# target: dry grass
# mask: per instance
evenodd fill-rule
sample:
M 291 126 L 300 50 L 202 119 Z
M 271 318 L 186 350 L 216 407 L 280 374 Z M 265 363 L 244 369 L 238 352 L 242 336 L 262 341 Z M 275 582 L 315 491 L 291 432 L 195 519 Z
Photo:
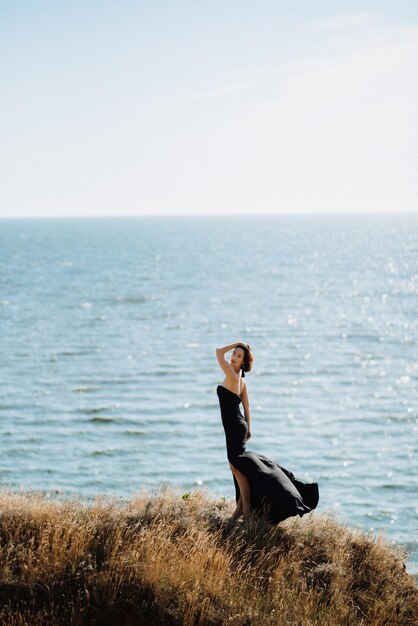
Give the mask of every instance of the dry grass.
M 347 625 L 406 626 L 416 624 L 418 612 L 418 590 L 412 577 L 407 574 L 403 566 L 404 554 L 394 550 L 384 538 L 348 529 L 329 517 L 315 512 L 303 518 L 290 518 L 276 527 L 256 519 L 231 525 L 227 521 L 233 506 L 223 500 L 215 501 L 202 491 L 184 496 L 165 490 L 155 495 L 144 494 L 126 503 L 98 499 L 92 506 L 78 501 L 53 502 L 39 495 L 0 494 L 0 623 L 10 626 L 85 625 L 181 625 L 270 626 Z

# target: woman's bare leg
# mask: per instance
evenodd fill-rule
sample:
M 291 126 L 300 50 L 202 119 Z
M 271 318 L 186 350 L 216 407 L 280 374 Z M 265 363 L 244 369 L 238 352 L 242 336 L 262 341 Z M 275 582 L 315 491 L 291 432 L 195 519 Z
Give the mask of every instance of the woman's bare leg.
M 231 464 L 230 465 L 231 470 L 237 480 L 240 492 L 240 496 L 237 505 L 237 507 L 231 519 L 235 519 L 239 517 L 242 513 L 245 518 L 249 515 L 250 511 L 250 487 L 249 482 L 245 475 L 238 470 Z
M 240 517 L 243 513 L 242 499 L 241 494 L 237 503 L 236 508 L 234 512 L 231 517 L 231 521 L 234 521 Z

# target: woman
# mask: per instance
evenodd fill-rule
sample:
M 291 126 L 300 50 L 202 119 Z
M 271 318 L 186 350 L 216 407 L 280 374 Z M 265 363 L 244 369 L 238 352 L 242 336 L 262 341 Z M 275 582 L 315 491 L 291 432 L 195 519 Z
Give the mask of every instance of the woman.
M 217 360 L 225 375 L 225 379 L 217 388 L 226 440 L 227 454 L 234 481 L 237 507 L 231 519 L 236 519 L 241 515 L 247 517 L 252 510 L 265 515 L 270 523 L 277 523 L 289 517 L 297 515 L 301 516 L 315 508 L 319 500 L 318 483 L 306 484 L 295 479 L 292 473 L 261 454 L 245 451 L 246 442 L 251 437 L 250 426 L 250 406 L 245 374 L 251 370 L 253 361 L 251 346 L 242 342 L 238 342 L 216 349 Z M 229 363 L 225 357 L 225 353 L 233 350 Z M 244 409 L 244 417 L 239 409 L 241 401 Z

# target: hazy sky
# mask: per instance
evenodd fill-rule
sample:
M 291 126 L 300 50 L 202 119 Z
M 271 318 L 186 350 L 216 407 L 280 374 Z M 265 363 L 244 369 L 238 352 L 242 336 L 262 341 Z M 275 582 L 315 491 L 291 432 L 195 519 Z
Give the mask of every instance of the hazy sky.
M 277 0 L 237 1 L 165 0 L 54 0 L 48 1 L 0 0 L 0 216 L 89 215 L 177 213 L 375 212 L 418 211 L 417 153 L 418 149 L 418 2 L 412 1 Z

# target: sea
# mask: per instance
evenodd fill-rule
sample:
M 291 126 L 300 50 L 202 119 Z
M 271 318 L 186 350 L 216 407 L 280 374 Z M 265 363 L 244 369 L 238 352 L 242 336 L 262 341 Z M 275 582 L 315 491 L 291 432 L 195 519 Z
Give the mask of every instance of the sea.
M 251 405 L 252 437 L 246 449 L 262 452 L 306 482 L 319 482 L 320 499 L 317 511 L 332 514 L 338 522 L 383 536 L 408 550 L 407 571 L 418 573 L 418 214 L 308 214 L 280 215 L 177 216 L 0 220 L 0 482 L 2 490 L 41 492 L 52 498 L 77 495 L 88 500 L 103 495 L 124 499 L 166 486 L 184 493 L 200 489 L 232 500 L 235 494 L 227 459 L 216 388 L 224 377 L 215 357 L 215 348 L 239 341 L 252 345 L 255 366 L 246 377 Z

